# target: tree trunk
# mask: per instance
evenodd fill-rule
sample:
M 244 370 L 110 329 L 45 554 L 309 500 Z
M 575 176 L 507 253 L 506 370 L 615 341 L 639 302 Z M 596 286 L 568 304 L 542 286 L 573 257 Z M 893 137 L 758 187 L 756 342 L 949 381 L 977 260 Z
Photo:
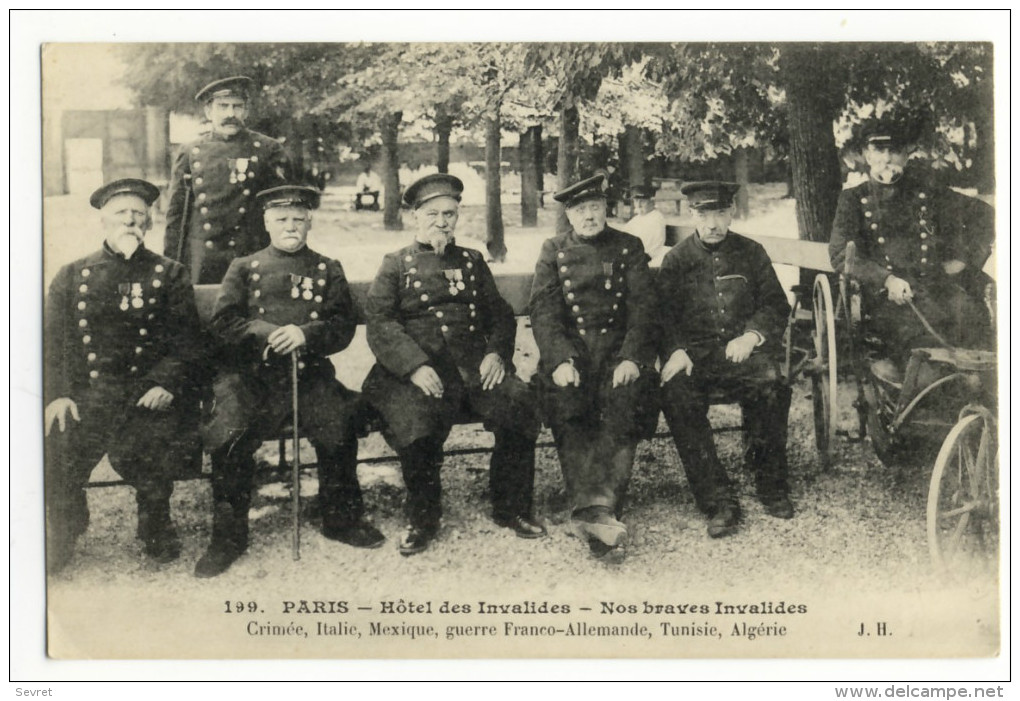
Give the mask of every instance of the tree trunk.
M 626 125 L 621 146 L 621 160 L 623 164 L 624 174 L 628 187 L 643 186 L 645 182 L 645 172 L 644 168 L 645 162 L 643 148 L 643 133 L 639 127 L 632 125 Z
M 748 161 L 749 149 L 744 147 L 734 150 L 734 159 L 735 179 L 740 188 L 737 193 L 736 198 L 736 219 L 747 219 L 749 215 L 749 190 Z
M 485 125 L 486 192 L 486 244 L 491 260 L 501 262 L 505 260 L 507 252 L 505 244 L 501 205 L 500 166 L 500 113 L 496 113 L 486 118 Z
M 833 132 L 833 123 L 844 98 L 845 83 L 841 50 L 834 46 L 793 44 L 782 48 L 780 68 L 786 91 L 790 145 L 790 155 L 799 234 L 800 239 L 822 242 L 828 242 L 842 181 L 838 153 Z M 801 268 L 801 283 L 809 282 L 814 272 Z
M 537 125 L 532 127 L 534 142 L 534 158 L 536 166 L 536 190 L 540 193 L 545 190 L 544 179 L 545 163 L 543 139 L 542 138 L 542 125 Z M 539 206 L 544 206 L 544 199 L 539 195 Z
M 519 147 L 521 180 L 521 218 L 522 226 L 528 228 L 536 227 L 538 222 L 537 213 L 539 197 L 538 186 L 538 175 L 540 168 L 537 159 L 537 146 L 536 131 L 539 127 L 532 126 L 520 135 Z
M 438 137 L 437 156 L 437 165 L 439 173 L 449 173 L 450 151 L 450 139 L 453 123 L 453 119 L 444 113 L 440 112 L 437 116 L 435 130 Z
M 558 184 L 558 189 L 563 189 L 577 180 L 578 151 L 579 115 L 573 100 L 568 97 L 560 111 L 560 134 L 557 158 Z M 557 221 L 556 230 L 558 234 L 569 231 L 570 227 L 563 205 L 557 205 Z
M 402 118 L 401 111 L 384 115 L 382 127 L 382 152 L 384 188 L 384 229 L 389 230 L 399 230 L 403 229 L 400 211 L 401 201 L 401 192 L 399 180 L 399 163 L 398 144 L 399 128 Z

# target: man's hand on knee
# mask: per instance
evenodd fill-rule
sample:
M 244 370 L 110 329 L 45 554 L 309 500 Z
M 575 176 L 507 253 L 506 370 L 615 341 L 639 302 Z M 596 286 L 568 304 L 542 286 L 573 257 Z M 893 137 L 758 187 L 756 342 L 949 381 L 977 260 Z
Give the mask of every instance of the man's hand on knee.
M 630 360 L 622 360 L 614 371 L 613 378 L 613 388 L 629 385 L 636 381 L 640 375 L 640 370 L 636 363 Z
M 61 397 L 48 404 L 44 412 L 45 425 L 44 436 L 49 436 L 54 422 L 56 422 L 60 432 L 64 432 L 68 423 L 68 413 L 76 422 L 80 422 L 80 417 L 76 403 L 71 399 L 67 397 Z
M 693 369 L 693 362 L 685 349 L 678 349 L 672 353 L 660 372 L 662 384 L 666 384 L 682 371 L 689 377 Z
M 483 390 L 489 390 L 499 385 L 505 378 L 506 374 L 504 364 L 502 359 L 497 353 L 489 353 L 483 359 L 480 365 L 480 375 Z
M 579 373 L 572 363 L 565 362 L 560 364 L 552 374 L 552 379 L 556 386 L 561 387 L 567 387 L 568 385 L 579 386 L 581 378 Z
M 431 366 L 427 365 L 422 365 L 415 370 L 408 379 L 416 386 L 427 396 L 438 398 L 442 398 L 444 389 L 443 384 L 439 376 Z
M 162 387 L 157 385 L 149 389 L 137 402 L 137 406 L 156 411 L 163 411 L 169 408 L 174 398 L 174 395 Z

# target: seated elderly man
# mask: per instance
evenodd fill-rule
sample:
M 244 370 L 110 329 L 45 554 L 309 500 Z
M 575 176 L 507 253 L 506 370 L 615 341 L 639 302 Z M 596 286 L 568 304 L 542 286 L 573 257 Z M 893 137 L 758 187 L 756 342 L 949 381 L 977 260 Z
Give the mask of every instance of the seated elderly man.
M 564 205 L 571 229 L 544 242 L 537 264 L 530 301 L 531 322 L 541 357 L 538 380 L 541 384 L 547 416 L 555 441 L 571 510 L 571 527 L 595 557 L 611 562 L 624 559 L 630 533 L 621 518 L 638 442 L 654 433 L 659 411 L 656 399 L 658 377 L 655 368 L 656 303 L 654 283 L 640 239 L 606 225 L 605 176 L 597 174 L 553 195 Z
M 160 194 L 157 187 L 141 179 L 120 179 L 99 188 L 89 201 L 98 210 L 105 239 L 101 249 L 62 268 L 51 284 L 45 309 L 45 477 L 48 567 L 51 574 L 63 568 L 72 557 L 76 540 L 88 527 L 89 515 L 84 488 L 97 462 L 106 454 L 115 470 L 135 489 L 138 513 L 137 533 L 146 555 L 161 564 L 177 559 L 181 547 L 171 519 L 170 500 L 176 468 L 199 457 L 197 437 L 198 396 L 191 374 L 200 352 L 199 321 L 189 277 L 183 265 L 145 249 L 143 239 L 152 222 L 148 209 Z
M 834 269 L 843 270 L 848 242 L 856 243 L 855 277 L 860 281 L 865 310 L 870 319 L 868 328 L 887 345 L 885 356 L 872 364 L 874 374 L 890 382 L 902 382 L 902 371 L 912 348 L 941 345 L 926 326 L 921 317 L 952 346 L 991 349 L 995 343 L 985 299 L 991 279 L 980 270 L 990 254 L 994 236 L 994 210 L 984 202 L 936 184 L 921 164 L 907 162 L 918 137 L 916 127 L 899 119 L 879 119 L 867 123 L 862 132 L 865 144 L 863 155 L 869 169 L 868 179 L 858 186 L 844 190 L 839 197 L 829 248 Z
M 199 578 L 218 576 L 246 551 L 248 544 L 248 515 L 255 464 L 252 456 L 265 435 L 275 435 L 291 413 L 291 354 L 298 353 L 299 429 L 308 436 L 317 454 L 322 535 L 357 548 L 381 547 L 385 537 L 363 518 L 363 503 L 357 476 L 356 423 L 360 406 L 358 395 L 337 381 L 329 356 L 349 346 L 358 322 L 342 264 L 311 249 L 305 244 L 320 197 L 317 188 L 287 185 L 266 189 L 255 196 L 272 243 L 265 249 L 232 262 L 223 281 L 210 326 L 223 347 L 222 364 L 214 384 L 215 402 L 202 436 L 212 459 L 213 529 L 211 544 L 194 569 Z
M 385 419 L 384 437 L 398 453 L 407 490 L 406 512 L 409 524 L 398 550 L 405 557 L 425 550 L 437 534 L 442 513 L 440 473 L 444 443 L 452 427 L 461 417 L 481 416 L 496 438 L 489 471 L 493 520 L 524 538 L 544 537 L 546 529 L 531 516 L 538 420 L 531 388 L 516 376 L 512 362 L 517 324 L 511 306 L 501 297 L 481 252 L 456 245 L 454 238 L 463 183 L 453 175 L 433 174 L 416 181 L 405 191 L 404 202 L 413 208 L 417 231 L 414 243 L 386 256 L 370 289 L 366 307 L 368 342 L 378 361 L 362 385 L 365 396 Z
M 728 230 L 734 213 L 733 200 L 739 184 L 711 181 L 686 183 L 680 190 L 688 199 L 697 231 L 666 254 L 658 278 L 663 329 L 663 410 L 697 505 L 709 517 L 708 534 L 714 538 L 733 534 L 741 518 L 740 506 L 726 470 L 718 458 L 708 417 L 709 395 L 720 390 L 740 401 L 747 438 L 744 458 L 745 466 L 754 474 L 758 497 L 772 517 L 791 519 L 794 511 L 788 496 L 786 442 L 791 390 L 779 373 L 779 357 L 789 304 L 768 255 L 760 244 Z

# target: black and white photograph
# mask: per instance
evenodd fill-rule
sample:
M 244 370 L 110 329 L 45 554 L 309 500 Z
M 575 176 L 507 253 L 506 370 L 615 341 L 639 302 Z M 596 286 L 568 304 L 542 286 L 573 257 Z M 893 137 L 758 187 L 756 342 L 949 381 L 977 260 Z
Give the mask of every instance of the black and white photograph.
M 29 229 L 26 286 L 10 288 L 15 320 L 39 350 L 31 365 L 11 364 L 12 449 L 22 436 L 37 447 L 11 471 L 11 569 L 30 562 L 39 569 L 11 592 L 36 587 L 39 650 L 29 678 L 103 677 L 73 660 L 563 660 L 777 661 L 772 671 L 716 672 L 716 679 L 853 679 L 854 667 L 822 676 L 790 660 L 922 661 L 917 678 L 1001 680 L 1009 636 L 1008 393 L 997 359 L 1008 348 L 1009 78 L 1008 12 L 590 12 L 601 30 L 556 36 L 572 12 L 400 12 L 283 12 L 249 32 L 209 28 L 247 13 L 192 13 L 205 28 L 181 35 L 188 12 L 95 12 L 77 36 L 67 12 L 53 37 L 35 27 L 37 134 L 38 178 L 11 186 L 39 198 L 40 238 Z M 371 31 L 325 31 L 349 18 L 371 24 Z M 502 17 L 524 25 L 504 38 L 490 25 Z M 426 23 L 450 24 L 433 40 Z M 900 679 L 888 667 L 866 678 Z M 124 31 L 96 31 L 105 18 Z

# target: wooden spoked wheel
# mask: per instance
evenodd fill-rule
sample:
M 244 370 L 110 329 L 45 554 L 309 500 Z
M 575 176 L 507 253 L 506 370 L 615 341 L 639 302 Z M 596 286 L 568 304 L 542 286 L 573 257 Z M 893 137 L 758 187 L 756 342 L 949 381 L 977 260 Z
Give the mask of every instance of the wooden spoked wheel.
M 829 281 L 827 275 L 819 274 L 815 279 L 813 290 L 813 337 L 815 356 L 818 367 L 811 375 L 815 435 L 816 445 L 823 466 L 829 466 L 834 440 L 838 413 L 837 394 L 837 366 L 835 328 L 835 310 Z
M 959 576 L 975 570 L 985 570 L 995 566 L 999 544 L 998 451 L 995 419 L 985 407 L 969 406 L 961 411 L 960 418 L 945 439 L 934 464 L 928 495 L 927 512 L 927 530 L 930 555 L 935 568 L 949 576 Z

